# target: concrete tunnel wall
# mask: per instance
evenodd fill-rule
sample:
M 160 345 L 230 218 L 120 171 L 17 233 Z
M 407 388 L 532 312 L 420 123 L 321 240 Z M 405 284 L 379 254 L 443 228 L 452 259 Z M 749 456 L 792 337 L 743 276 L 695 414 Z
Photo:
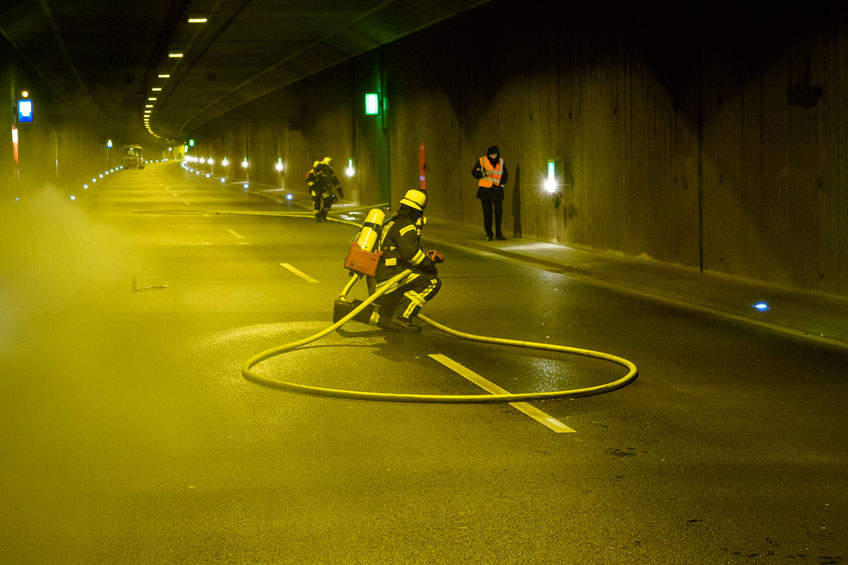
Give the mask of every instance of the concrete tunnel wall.
M 677 10 L 606 2 L 529 13 L 522 3 L 496 1 L 253 101 L 187 134 L 199 140 L 195 154 L 237 161 L 249 155 L 251 180 L 305 191 L 303 176 L 313 160 L 331 154 L 339 171 L 352 156 L 359 174 L 343 181 L 346 197 L 369 204 L 391 200 L 394 207 L 405 189 L 418 186 L 418 146 L 425 142 L 431 216 L 459 222 L 483 232 L 470 167 L 488 145 L 499 144 L 510 171 L 504 214 L 504 232 L 591 250 L 658 261 L 804 291 L 848 298 L 848 210 L 846 150 L 848 31 L 844 9 L 829 6 L 830 12 L 756 12 L 711 5 L 710 12 L 684 15 Z M 18 87 L 30 88 L 36 101 L 36 123 L 21 128 L 19 177 L 15 171 L 10 134 L 0 135 L 0 188 L 4 202 L 51 183 L 70 193 L 105 167 L 104 141 L 115 132 L 75 111 L 79 104 L 49 90 L 1 38 L 0 101 L 11 111 L 0 118 L 10 132 Z M 549 158 L 559 158 L 565 183 L 559 205 L 539 187 Z M 363 96 L 367 90 L 383 94 L 383 115 L 363 116 Z M 280 157 L 287 167 L 282 178 L 272 167 Z
M 245 138 L 265 156 L 255 169 L 273 183 L 270 162 L 280 156 L 286 161 L 286 187 L 304 191 L 303 176 L 315 158 L 333 155 L 338 171 L 353 156 L 359 173 L 352 181 L 343 179 L 347 197 L 372 205 L 390 196 L 394 206 L 406 189 L 418 186 L 418 147 L 425 142 L 430 216 L 483 229 L 471 166 L 490 144 L 499 145 L 511 174 L 504 206 L 504 232 L 524 237 L 667 263 L 803 291 L 848 298 L 848 152 L 848 98 L 843 92 L 848 76 L 848 31 L 843 13 L 761 14 L 738 9 L 681 16 L 672 23 L 665 11 L 602 2 L 556 14 L 546 11 L 530 14 L 515 2 L 494 2 L 278 91 L 208 124 L 195 134 L 213 147 L 239 145 Z M 558 159 L 564 184 L 559 202 L 540 188 L 548 159 Z M 379 117 L 363 115 L 364 92 L 382 91 L 384 114 Z
M 0 196 L 3 205 L 26 200 L 36 192 L 51 186 L 67 196 L 85 197 L 83 185 L 87 183 L 93 189 L 92 179 L 107 170 L 107 162 L 111 168 L 120 164 L 122 141 L 108 129 L 108 124 L 90 119 L 90 113 L 79 111 L 83 107 L 92 112 L 89 101 L 68 99 L 64 93 L 57 93 L 26 63 L 4 39 L 0 37 L 0 105 L 8 110 L 0 114 Z M 23 89 L 29 91 L 34 104 L 34 120 L 30 123 L 17 123 L 17 102 Z M 11 132 L 13 127 L 17 127 L 18 139 L 18 159 L 16 163 Z M 114 149 L 106 148 L 106 140 L 113 138 Z

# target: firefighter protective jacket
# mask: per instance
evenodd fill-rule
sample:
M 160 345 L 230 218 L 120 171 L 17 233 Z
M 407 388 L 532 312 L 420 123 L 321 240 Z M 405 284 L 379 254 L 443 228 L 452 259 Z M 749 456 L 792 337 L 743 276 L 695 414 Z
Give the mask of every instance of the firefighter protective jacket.
M 415 271 L 436 274 L 436 267 L 432 260 L 426 256 L 421 247 L 421 229 L 422 219 L 421 214 L 402 206 L 396 215 L 383 226 L 379 249 L 383 254 L 380 259 L 377 269 L 376 276 L 378 281 L 386 280 L 409 268 Z
M 313 196 L 320 195 L 331 195 L 335 193 L 334 190 L 338 192 L 339 197 L 343 198 L 343 192 L 339 180 L 331 168 L 324 163 L 320 163 L 318 166 L 307 172 L 306 177 L 307 190 Z

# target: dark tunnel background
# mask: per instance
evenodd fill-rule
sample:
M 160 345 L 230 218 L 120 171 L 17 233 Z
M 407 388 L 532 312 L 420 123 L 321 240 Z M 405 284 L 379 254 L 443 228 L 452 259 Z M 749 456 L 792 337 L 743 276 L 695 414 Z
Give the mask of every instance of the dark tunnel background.
M 515 176 L 506 201 L 505 232 L 588 250 L 620 254 L 822 295 L 848 297 L 848 199 L 846 195 L 846 97 L 840 94 L 845 81 L 846 9 L 829 5 L 762 7 L 727 3 L 695 4 L 600 2 L 585 4 L 562 3 L 553 9 L 525 3 L 495 0 L 256 98 L 222 115 L 185 123 L 176 147 L 195 139 L 190 156 L 251 160 L 250 185 L 303 190 L 302 177 L 314 160 L 330 154 L 342 165 L 352 158 L 357 170 L 345 193 L 365 205 L 394 200 L 419 181 L 419 148 L 424 144 L 432 217 L 470 225 L 477 223 L 478 209 L 470 166 L 486 147 L 497 143 Z M 143 143 L 149 159 L 166 156 L 172 144 L 109 122 L 82 90 L 55 92 L 9 42 L 1 40 L 0 101 L 12 110 L 21 87 L 36 93 L 36 122 L 17 125 L 19 158 L 16 163 L 11 135 L 0 135 L 0 173 L 4 209 L 48 186 L 84 199 L 82 186 L 112 165 L 118 153 L 104 144 Z M 561 191 L 555 198 L 541 188 L 548 160 L 557 162 Z M 367 117 L 362 110 L 364 93 L 381 92 L 382 114 Z M 13 129 L 15 113 L 5 113 L 5 131 Z M 229 176 L 244 174 L 234 166 Z

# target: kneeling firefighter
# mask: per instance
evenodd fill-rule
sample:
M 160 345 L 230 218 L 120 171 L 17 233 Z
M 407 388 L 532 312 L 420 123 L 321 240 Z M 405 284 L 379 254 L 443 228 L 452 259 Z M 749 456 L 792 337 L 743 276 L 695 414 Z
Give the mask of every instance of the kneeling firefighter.
M 424 222 L 424 212 L 427 200 L 426 192 L 414 189 L 408 191 L 400 201 L 400 206 L 396 214 L 383 226 L 379 242 L 380 259 L 376 271 L 377 289 L 383 283 L 406 269 L 411 269 L 411 273 L 404 279 L 395 285 L 376 301 L 380 312 L 378 325 L 386 329 L 408 332 L 419 332 L 421 327 L 413 325 L 412 321 L 424 305 L 436 295 L 440 288 L 441 282 L 437 275 L 436 265 L 444 260 L 443 255 L 434 250 L 425 253 L 421 248 L 421 233 Z

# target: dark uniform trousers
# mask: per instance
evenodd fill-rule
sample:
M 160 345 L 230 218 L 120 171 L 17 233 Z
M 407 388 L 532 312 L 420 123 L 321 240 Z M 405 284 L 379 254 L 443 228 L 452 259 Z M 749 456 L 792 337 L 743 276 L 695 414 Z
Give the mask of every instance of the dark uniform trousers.
M 441 281 L 436 275 L 420 272 L 413 272 L 403 280 L 395 284 L 395 288 L 389 291 L 376 301 L 380 307 L 381 315 L 389 316 L 393 313 L 408 319 L 415 317 L 424 305 L 437 294 L 441 286 Z M 379 283 L 376 288 L 382 288 Z

